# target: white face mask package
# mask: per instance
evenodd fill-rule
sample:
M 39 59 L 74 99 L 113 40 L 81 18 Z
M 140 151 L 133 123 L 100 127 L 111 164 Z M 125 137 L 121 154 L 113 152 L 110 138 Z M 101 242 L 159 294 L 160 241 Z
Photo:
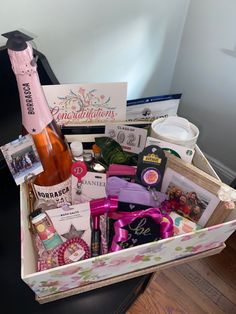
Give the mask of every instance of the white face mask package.
M 171 116 L 176 116 L 177 114 L 179 103 L 181 98 L 181 94 L 174 94 L 172 95 L 157 96 L 130 100 L 127 101 L 126 116 L 126 121 L 152 121 L 159 118 L 165 118 Z

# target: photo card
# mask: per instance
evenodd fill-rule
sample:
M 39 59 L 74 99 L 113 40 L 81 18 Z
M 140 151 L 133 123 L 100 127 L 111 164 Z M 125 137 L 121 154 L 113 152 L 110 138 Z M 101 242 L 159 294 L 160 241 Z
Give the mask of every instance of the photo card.
M 33 174 L 31 175 L 36 175 L 44 171 L 36 148 L 31 135 L 27 134 L 29 135 L 23 136 L 19 136 L 19 138 L 0 147 L 7 164 L 14 179 L 17 185 L 18 185 L 26 181 L 28 175 Z
M 195 222 L 202 226 L 204 226 L 216 208 L 220 201 L 218 197 L 195 183 L 184 176 L 178 173 L 170 168 L 166 168 L 161 191 L 168 195 L 168 200 L 170 208 L 179 214 Z

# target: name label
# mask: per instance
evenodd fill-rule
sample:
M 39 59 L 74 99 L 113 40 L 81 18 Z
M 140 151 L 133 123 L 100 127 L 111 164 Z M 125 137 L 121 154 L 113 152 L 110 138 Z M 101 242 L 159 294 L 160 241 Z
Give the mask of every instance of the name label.
M 71 205 L 71 178 L 70 178 L 59 184 L 52 186 L 42 186 L 34 185 L 34 188 L 38 198 L 46 201 L 50 200 L 54 200 L 57 204 L 61 206 L 61 205 L 70 203 Z
M 34 106 L 33 101 L 32 94 L 30 88 L 30 84 L 28 83 L 23 83 L 23 90 L 26 103 L 27 110 L 28 114 L 33 115 L 35 114 Z

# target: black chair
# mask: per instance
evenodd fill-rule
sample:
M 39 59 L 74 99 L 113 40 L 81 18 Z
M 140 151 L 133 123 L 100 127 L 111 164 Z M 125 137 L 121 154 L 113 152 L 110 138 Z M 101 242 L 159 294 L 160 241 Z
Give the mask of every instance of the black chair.
M 0 146 L 1 146 L 17 138 L 21 133 L 22 129 L 20 104 L 18 90 L 15 75 L 12 70 L 10 61 L 6 47 L 0 47 L 0 84 L 1 88 L 0 99 L 1 106 L 0 127 Z M 50 66 L 45 56 L 40 52 L 34 49 L 34 54 L 38 56 L 38 60 L 37 62 L 40 81 L 42 85 L 48 85 L 59 84 L 59 83 Z M 6 166 L 2 153 L 0 153 L 0 169 Z

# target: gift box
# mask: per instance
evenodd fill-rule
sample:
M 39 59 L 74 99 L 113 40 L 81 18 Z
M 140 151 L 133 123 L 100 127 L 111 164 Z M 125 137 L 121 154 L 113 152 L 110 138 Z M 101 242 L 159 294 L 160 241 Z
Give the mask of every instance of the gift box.
M 28 226 L 28 213 L 26 191 L 26 186 L 22 183 L 21 188 L 21 257 L 22 261 L 21 270 L 21 276 L 24 282 L 35 292 L 36 298 L 40 303 L 44 303 L 101 287 L 179 264 L 207 256 L 219 253 L 225 246 L 224 242 L 233 233 L 236 228 L 236 220 L 225 222 L 232 211 L 229 207 L 227 202 L 220 200 L 203 228 L 168 238 L 111 253 L 42 271 L 36 273 L 36 265 L 37 261 L 34 249 L 33 241 Z M 197 146 L 192 165 L 172 155 L 166 153 L 167 159 L 167 167 L 176 173 L 186 177 L 186 180 L 192 180 L 206 191 L 216 196 L 220 195 L 221 189 L 234 193 L 235 191 L 221 182 L 199 148 Z M 88 142 L 93 142 L 96 135 L 86 135 L 84 139 Z M 72 140 L 78 140 L 74 134 Z M 71 141 L 71 136 L 68 136 L 68 141 Z M 78 139 L 81 140 L 81 134 Z

